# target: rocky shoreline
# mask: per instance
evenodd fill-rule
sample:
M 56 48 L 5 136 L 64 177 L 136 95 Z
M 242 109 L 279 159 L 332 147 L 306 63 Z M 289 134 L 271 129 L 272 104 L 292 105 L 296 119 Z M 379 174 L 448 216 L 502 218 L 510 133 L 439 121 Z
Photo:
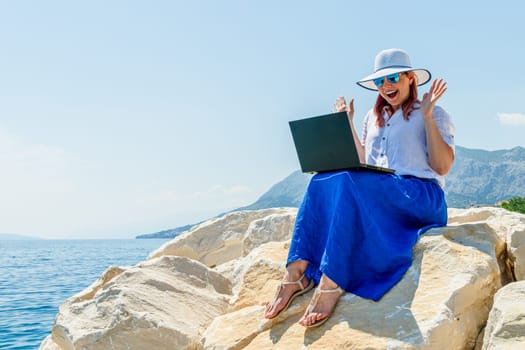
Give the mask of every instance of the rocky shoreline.
M 296 299 L 290 308 L 273 320 L 262 318 L 263 305 L 271 296 L 282 277 L 287 250 L 297 208 L 278 208 L 235 212 L 202 223 L 167 243 L 149 256 L 147 260 L 131 267 L 111 267 L 87 289 L 65 301 L 61 306 L 51 333 L 41 344 L 40 350 L 73 349 L 485 349 L 521 349 L 525 339 L 525 216 L 499 208 L 483 207 L 467 209 L 449 209 L 449 226 L 428 231 L 414 248 L 414 262 L 401 281 L 377 303 L 349 294 L 343 295 L 331 319 L 318 329 L 307 329 L 296 324 L 311 297 L 311 292 Z

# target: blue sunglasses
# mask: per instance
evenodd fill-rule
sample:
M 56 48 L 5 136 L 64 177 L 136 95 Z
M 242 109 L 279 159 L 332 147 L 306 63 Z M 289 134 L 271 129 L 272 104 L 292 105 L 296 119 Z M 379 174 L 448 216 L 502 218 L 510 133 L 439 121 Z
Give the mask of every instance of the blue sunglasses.
M 384 86 L 383 85 L 385 77 L 386 79 L 389 83 L 395 83 L 399 82 L 400 77 L 400 73 L 396 73 L 394 74 L 388 75 L 384 77 L 376 78 L 378 79 L 373 79 L 374 84 L 378 87 Z

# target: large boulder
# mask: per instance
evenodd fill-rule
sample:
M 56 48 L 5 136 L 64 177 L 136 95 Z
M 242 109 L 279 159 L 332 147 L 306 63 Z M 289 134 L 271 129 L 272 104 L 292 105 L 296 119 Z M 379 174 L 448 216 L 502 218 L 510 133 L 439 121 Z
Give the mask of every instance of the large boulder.
M 153 258 L 166 255 L 186 256 L 212 267 L 247 255 L 252 249 L 261 244 L 272 241 L 282 241 L 290 238 L 295 220 L 297 208 L 271 208 L 254 211 L 239 211 L 230 213 L 218 218 L 207 221 L 196 226 L 169 242 L 150 254 L 149 258 Z
M 169 349 L 173 343 L 177 349 L 194 349 L 201 334 L 212 320 L 227 311 L 228 303 L 231 292 L 231 282 L 221 275 L 202 264 L 184 257 L 167 256 L 147 261 L 131 268 L 111 268 L 93 285 L 83 292 L 67 300 L 60 308 L 52 330 L 52 334 L 42 345 L 40 349 Z
M 461 209 L 449 209 L 449 216 L 448 225 L 459 225 L 467 223 L 485 223 L 491 227 L 498 235 L 502 239 L 507 243 L 507 253 L 509 258 L 506 262 L 509 266 L 509 271 L 510 275 L 505 277 L 508 281 L 513 280 L 525 280 L 525 215 L 509 211 L 501 208 L 487 207 L 479 207 L 481 208 Z
M 482 350 L 487 350 L 521 350 L 525 348 L 525 281 L 521 281 L 507 285 L 498 291 L 494 298 L 494 305 L 490 313 L 485 331 Z

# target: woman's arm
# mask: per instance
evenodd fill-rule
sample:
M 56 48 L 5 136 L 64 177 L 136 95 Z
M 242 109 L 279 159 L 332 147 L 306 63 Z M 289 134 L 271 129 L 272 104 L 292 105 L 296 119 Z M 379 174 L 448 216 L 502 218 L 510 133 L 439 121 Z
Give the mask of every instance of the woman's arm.
M 365 162 L 365 153 L 364 148 L 358 135 L 353 121 L 354 117 L 354 99 L 352 98 L 348 106 L 347 105 L 344 97 L 342 96 L 337 98 L 334 104 L 336 112 L 346 111 L 351 129 L 354 141 L 359 157 L 360 162 L 363 163 Z
M 429 92 L 424 94 L 421 104 L 421 109 L 423 113 L 425 124 L 429 165 L 434 171 L 440 175 L 444 175 L 449 172 L 454 160 L 454 153 L 452 149 L 443 139 L 433 116 L 433 111 L 436 103 L 446 90 L 446 83 L 441 79 L 433 81 Z

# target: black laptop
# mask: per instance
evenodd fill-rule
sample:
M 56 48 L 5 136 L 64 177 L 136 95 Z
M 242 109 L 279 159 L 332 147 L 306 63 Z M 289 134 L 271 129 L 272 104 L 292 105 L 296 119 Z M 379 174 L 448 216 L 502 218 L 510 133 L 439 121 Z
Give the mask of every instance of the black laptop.
M 395 170 L 366 164 L 360 163 L 359 158 L 346 112 L 340 112 L 291 121 L 289 123 L 302 172 L 307 173 L 324 172 L 329 171 L 347 169 L 358 169 L 358 168 L 390 173 Z

